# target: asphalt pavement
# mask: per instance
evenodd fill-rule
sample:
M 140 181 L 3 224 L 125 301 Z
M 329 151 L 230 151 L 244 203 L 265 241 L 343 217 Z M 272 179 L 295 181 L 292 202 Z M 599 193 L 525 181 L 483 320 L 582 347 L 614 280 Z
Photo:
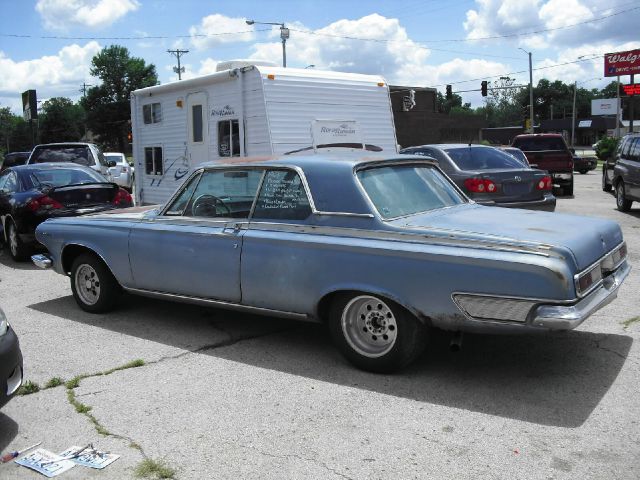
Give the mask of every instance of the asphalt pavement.
M 122 456 L 103 471 L 78 466 L 59 476 L 68 479 L 128 479 L 145 458 L 169 467 L 177 479 L 414 479 L 640 479 L 640 348 L 640 321 L 624 323 L 640 315 L 640 205 L 627 214 L 616 211 L 614 197 L 601 191 L 599 171 L 576 176 L 575 198 L 559 197 L 557 211 L 614 219 L 622 225 L 633 269 L 617 299 L 570 333 L 529 336 L 465 336 L 461 352 L 448 351 L 449 336 L 435 333 L 423 358 L 395 376 L 363 373 L 347 364 L 333 347 L 323 327 L 129 296 L 125 297 L 117 312 L 95 316 L 79 310 L 70 294 L 69 279 L 27 264 L 14 264 L 6 251 L 0 253 L 0 302 L 21 341 L 27 379 L 42 387 L 56 376 L 66 381 L 83 375 L 74 389 L 58 386 L 15 398 L 0 411 L 0 453 L 21 448 L 42 440 L 45 449 L 58 453 L 72 445 L 92 445 Z M 45 477 L 12 463 L 0 465 L 1 479 L 37 479 Z M 126 365 L 141 358 L 143 366 Z

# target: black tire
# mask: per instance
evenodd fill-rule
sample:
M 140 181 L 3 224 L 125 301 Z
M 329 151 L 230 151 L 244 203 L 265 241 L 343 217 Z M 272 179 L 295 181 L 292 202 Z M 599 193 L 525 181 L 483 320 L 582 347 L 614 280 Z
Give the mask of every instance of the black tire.
M 427 328 L 413 315 L 398 304 L 378 295 L 372 295 L 364 293 L 351 293 L 337 296 L 331 304 L 328 321 L 330 331 L 334 342 L 342 354 L 353 364 L 360 369 L 377 373 L 390 373 L 405 367 L 417 358 L 425 348 Z M 343 315 L 347 319 L 350 315 L 356 320 L 352 323 L 343 320 Z M 363 352 L 357 345 L 359 341 L 363 349 L 370 349 L 369 355 Z M 373 353 L 374 349 L 379 348 L 377 336 L 382 344 L 380 351 Z M 388 339 L 388 335 L 395 335 L 393 342 Z M 372 324 L 372 320 L 383 323 Z
M 568 196 L 573 196 L 574 189 L 574 185 L 573 180 L 569 186 L 567 186 L 563 187 L 563 195 Z
M 606 175 L 606 171 L 603 167 L 602 178 L 602 190 L 605 192 L 611 192 L 612 190 L 612 185 L 607 182 Z
M 624 183 L 621 179 L 616 185 L 616 204 L 618 210 L 624 212 L 628 212 L 631 208 L 633 201 L 625 198 L 625 188 Z
M 14 261 L 19 262 L 27 260 L 31 251 L 31 249 L 26 245 L 21 240 L 16 227 L 13 221 L 7 221 L 7 243 L 9 252 Z
M 71 270 L 71 287 L 74 298 L 82 310 L 92 313 L 101 313 L 110 311 L 115 307 L 121 291 L 119 284 L 109 269 L 100 258 L 93 254 L 85 253 L 80 255 L 74 260 Z M 88 283 L 78 285 L 78 280 Z
M 584 175 L 585 174 L 589 173 L 588 172 L 588 169 L 582 169 L 584 170 L 579 170 L 579 173 Z

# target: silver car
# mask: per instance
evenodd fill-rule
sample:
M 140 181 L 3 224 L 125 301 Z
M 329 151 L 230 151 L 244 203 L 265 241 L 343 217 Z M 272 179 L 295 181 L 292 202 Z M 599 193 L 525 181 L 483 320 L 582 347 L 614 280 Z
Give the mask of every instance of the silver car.
M 109 168 L 109 172 L 111 176 L 112 181 L 122 187 L 130 191 L 133 189 L 134 181 L 134 167 L 128 163 L 124 154 L 115 152 L 105 152 L 104 155 L 107 161 L 107 162 L 114 161 L 116 165 Z

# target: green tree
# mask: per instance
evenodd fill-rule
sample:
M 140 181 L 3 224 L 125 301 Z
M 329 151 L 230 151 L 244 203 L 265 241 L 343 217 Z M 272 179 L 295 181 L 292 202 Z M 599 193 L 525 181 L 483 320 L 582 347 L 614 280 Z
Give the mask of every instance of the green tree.
M 32 147 L 32 133 L 31 128 L 28 123 L 24 121 L 22 117 L 13 114 L 8 106 L 0 108 L 0 151 L 5 153 L 19 151 L 29 151 Z
M 79 141 L 82 137 L 84 133 L 84 109 L 78 104 L 74 104 L 70 99 L 62 97 L 55 97 L 44 102 L 39 121 L 39 127 L 40 143 L 46 143 L 72 141 Z
M 129 99 L 131 91 L 157 84 L 157 76 L 154 64 L 147 65 L 143 59 L 135 57 L 131 57 L 127 48 L 117 45 L 113 45 L 105 48 L 92 59 L 92 67 L 90 73 L 102 81 L 101 85 L 90 88 L 81 103 L 87 113 L 87 126 L 95 134 L 99 136 L 101 142 L 110 147 L 122 152 L 125 148 L 130 119 L 130 108 Z
M 483 111 L 490 127 L 496 127 L 522 125 L 524 120 L 523 110 L 518 101 L 524 88 L 516 86 L 515 78 L 505 77 L 501 77 L 497 80 L 491 82 L 488 94 L 485 100 L 485 108 Z
M 437 94 L 437 108 L 438 112 L 443 113 L 449 114 L 451 112 L 452 108 L 461 107 L 463 106 L 462 101 L 462 97 L 459 95 L 454 93 L 451 98 L 446 98 L 442 93 L 438 91 Z

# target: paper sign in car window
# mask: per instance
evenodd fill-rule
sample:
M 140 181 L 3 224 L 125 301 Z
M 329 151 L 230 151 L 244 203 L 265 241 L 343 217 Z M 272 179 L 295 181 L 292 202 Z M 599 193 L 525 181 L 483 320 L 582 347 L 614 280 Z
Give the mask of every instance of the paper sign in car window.
M 63 456 L 57 455 L 52 452 L 40 448 L 14 461 L 18 464 L 34 470 L 50 478 L 62 474 L 75 466 L 75 463 L 69 460 L 65 460 Z

